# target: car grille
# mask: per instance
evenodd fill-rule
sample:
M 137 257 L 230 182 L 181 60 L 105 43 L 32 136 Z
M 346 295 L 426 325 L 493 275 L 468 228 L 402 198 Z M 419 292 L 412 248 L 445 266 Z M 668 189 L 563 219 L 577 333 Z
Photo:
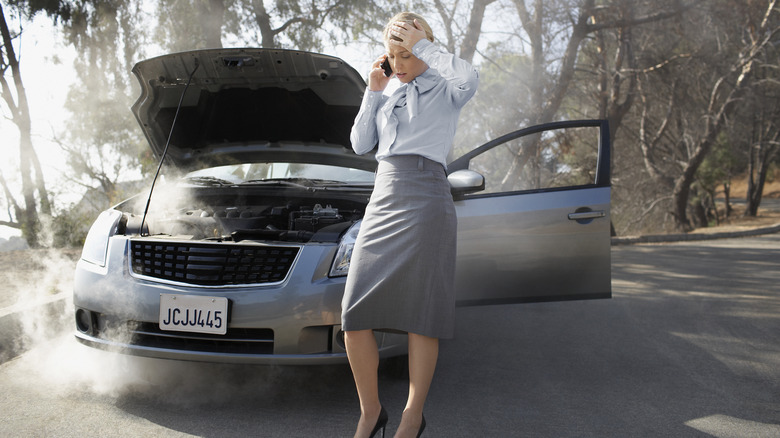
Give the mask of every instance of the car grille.
M 284 280 L 291 268 L 300 248 L 292 246 L 276 246 L 241 244 L 217 244 L 143 240 L 131 240 L 131 265 L 133 274 L 195 285 L 210 286 L 260 284 L 276 283 Z
M 241 354 L 273 354 L 274 342 L 274 334 L 272 329 L 253 329 L 229 328 L 226 335 L 217 335 L 162 331 L 156 323 L 129 323 L 128 329 L 132 337 L 132 344 L 165 349 L 205 352 L 212 353 Z

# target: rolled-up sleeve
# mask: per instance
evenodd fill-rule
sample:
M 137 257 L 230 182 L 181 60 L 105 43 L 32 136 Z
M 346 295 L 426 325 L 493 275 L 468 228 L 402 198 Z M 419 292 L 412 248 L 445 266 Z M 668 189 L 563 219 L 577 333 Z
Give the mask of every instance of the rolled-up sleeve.
M 367 89 L 364 94 L 360 109 L 352 127 L 350 138 L 352 147 L 355 152 L 360 155 L 364 154 L 372 150 L 376 146 L 378 139 L 376 119 L 376 115 L 382 101 L 383 95 L 382 91 L 371 91 Z
M 461 107 L 466 104 L 471 97 L 475 94 L 478 86 L 479 79 L 477 70 L 469 63 L 448 52 L 442 48 L 426 39 L 423 39 L 416 43 L 412 50 L 413 54 L 424 62 L 430 67 L 435 69 L 448 83 L 448 88 L 452 101 L 457 107 Z

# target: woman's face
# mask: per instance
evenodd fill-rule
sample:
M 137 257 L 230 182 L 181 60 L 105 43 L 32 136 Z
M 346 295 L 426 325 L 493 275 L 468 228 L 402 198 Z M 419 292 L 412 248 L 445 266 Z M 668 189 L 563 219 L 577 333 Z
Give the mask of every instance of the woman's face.
M 398 79 L 403 83 L 409 83 L 428 69 L 428 65 L 401 46 L 391 45 L 393 46 L 387 47 L 389 60 L 393 71 Z

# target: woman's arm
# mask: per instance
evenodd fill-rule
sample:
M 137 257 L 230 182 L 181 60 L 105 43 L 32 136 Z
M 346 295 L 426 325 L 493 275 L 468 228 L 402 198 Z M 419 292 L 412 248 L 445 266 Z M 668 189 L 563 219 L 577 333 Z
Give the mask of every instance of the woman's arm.
M 448 52 L 439 46 L 431 42 L 426 39 L 422 39 L 415 44 L 412 51 L 414 55 L 426 63 L 429 67 L 433 68 L 448 82 L 450 94 L 454 104 L 459 107 L 463 106 L 475 94 L 478 84 L 478 73 L 471 64 Z
M 382 55 L 373 62 L 368 78 L 368 86 L 364 94 L 360 109 L 353 124 L 350 136 L 350 139 L 353 150 L 360 155 L 364 154 L 372 150 L 376 145 L 378 141 L 378 137 L 376 123 L 376 116 L 377 112 L 384 100 L 383 93 L 391 78 L 384 75 L 384 71 L 381 66 L 387 55 Z
M 360 155 L 364 154 L 372 150 L 376 146 L 378 139 L 376 120 L 376 114 L 382 102 L 383 92 L 367 89 L 364 95 L 361 106 L 352 128 L 350 138 L 352 147 L 355 152 Z

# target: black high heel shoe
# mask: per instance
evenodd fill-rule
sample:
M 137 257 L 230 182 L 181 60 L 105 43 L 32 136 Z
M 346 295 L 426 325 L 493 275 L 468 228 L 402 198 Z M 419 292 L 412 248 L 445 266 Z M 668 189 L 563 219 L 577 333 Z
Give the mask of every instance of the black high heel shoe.
M 420 438 L 425 428 L 426 424 L 425 418 L 423 414 L 422 419 L 421 425 L 420 427 L 417 434 L 417 438 Z
M 383 431 L 381 437 L 384 438 L 385 434 L 385 430 L 388 420 L 388 415 L 384 407 L 382 407 L 379 416 L 375 425 L 369 437 L 373 438 L 379 430 Z

